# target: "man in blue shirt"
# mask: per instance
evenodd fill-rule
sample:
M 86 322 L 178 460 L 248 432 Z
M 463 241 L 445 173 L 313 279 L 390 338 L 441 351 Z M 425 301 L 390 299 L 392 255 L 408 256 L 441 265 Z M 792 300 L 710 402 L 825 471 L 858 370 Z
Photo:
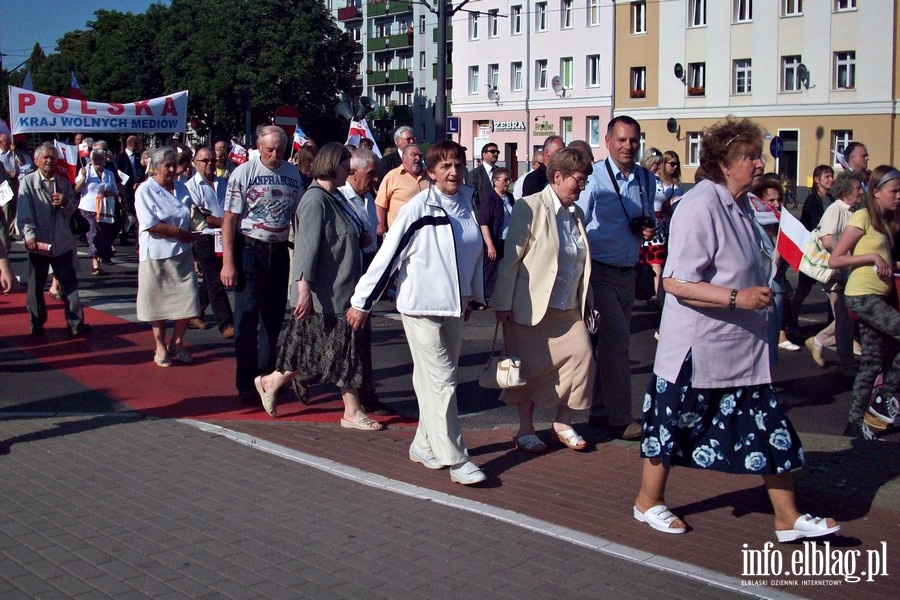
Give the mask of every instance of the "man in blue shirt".
M 641 243 L 652 238 L 655 232 L 652 203 L 655 191 L 655 177 L 646 169 L 635 163 L 640 144 L 640 127 L 637 121 L 627 116 L 618 116 L 609 122 L 605 139 L 609 154 L 608 158 L 595 164 L 586 186 L 577 202 L 585 214 L 585 223 L 592 263 L 591 281 L 594 297 L 594 308 L 600 312 L 600 322 L 597 334 L 597 386 L 590 415 L 591 424 L 608 428 L 616 438 L 629 440 L 640 439 L 641 430 L 632 413 L 630 359 L 629 350 L 630 320 L 635 298 L 635 268 Z

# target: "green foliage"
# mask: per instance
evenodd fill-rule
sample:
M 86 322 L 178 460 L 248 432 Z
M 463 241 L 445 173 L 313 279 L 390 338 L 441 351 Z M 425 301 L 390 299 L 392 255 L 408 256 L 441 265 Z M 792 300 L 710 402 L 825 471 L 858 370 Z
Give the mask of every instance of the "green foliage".
M 142 14 L 123 13 L 115 10 L 98 10 L 86 30 L 71 31 L 57 41 L 58 52 L 45 57 L 37 44 L 30 63 L 35 90 L 46 94 L 69 95 L 69 70 L 73 68 L 86 98 L 108 102 L 125 102 L 188 89 L 190 117 L 199 117 L 210 125 L 214 134 L 229 137 L 244 130 L 244 115 L 241 108 L 241 91 L 249 90 L 253 126 L 267 121 L 282 103 L 298 108 L 302 129 L 321 142 L 344 135 L 342 125 L 332 115 L 340 91 L 350 89 L 356 76 L 358 44 L 338 28 L 322 2 L 311 0 L 172 0 L 171 5 L 153 4 Z

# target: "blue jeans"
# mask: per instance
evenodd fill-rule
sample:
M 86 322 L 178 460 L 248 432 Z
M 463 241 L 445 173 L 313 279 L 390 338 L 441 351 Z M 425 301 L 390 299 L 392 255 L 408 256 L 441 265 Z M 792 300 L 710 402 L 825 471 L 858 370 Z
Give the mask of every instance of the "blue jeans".
M 235 241 L 235 261 L 239 269 L 235 292 L 234 325 L 235 331 L 236 385 L 239 392 L 252 392 L 254 388 L 253 380 L 256 376 L 272 372 L 275 368 L 277 340 L 283 323 L 287 301 L 287 288 L 290 268 L 287 243 L 264 243 L 239 235 Z

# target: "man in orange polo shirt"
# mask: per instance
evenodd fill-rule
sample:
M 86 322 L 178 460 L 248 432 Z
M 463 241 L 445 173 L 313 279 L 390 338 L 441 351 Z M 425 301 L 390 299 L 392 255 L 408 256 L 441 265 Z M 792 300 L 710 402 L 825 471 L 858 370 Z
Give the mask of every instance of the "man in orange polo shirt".
M 410 144 L 401 150 L 402 154 L 402 161 L 400 166 L 388 172 L 380 186 L 375 200 L 378 223 L 376 230 L 377 236 L 383 236 L 395 220 L 400 209 L 404 204 L 430 185 L 421 161 L 422 154 L 418 145 Z

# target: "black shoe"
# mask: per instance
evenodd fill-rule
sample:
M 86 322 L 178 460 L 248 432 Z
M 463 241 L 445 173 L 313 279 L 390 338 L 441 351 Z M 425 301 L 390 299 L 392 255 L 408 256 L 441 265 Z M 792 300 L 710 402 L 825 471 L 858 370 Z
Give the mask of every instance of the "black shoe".
M 30 333 L 33 335 L 43 335 L 45 331 L 43 325 L 37 324 L 32 323 L 30 327 Z
M 75 327 L 70 327 L 70 333 L 71 337 L 79 337 L 87 335 L 91 332 L 91 326 L 87 324 L 82 324 Z

